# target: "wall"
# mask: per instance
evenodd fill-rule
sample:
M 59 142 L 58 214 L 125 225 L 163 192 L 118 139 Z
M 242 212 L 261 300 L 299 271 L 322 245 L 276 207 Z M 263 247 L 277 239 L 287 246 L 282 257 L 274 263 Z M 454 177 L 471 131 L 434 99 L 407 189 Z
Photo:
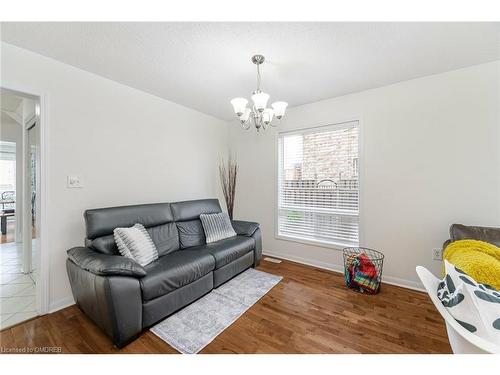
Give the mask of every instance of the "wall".
M 227 130 L 225 122 L 173 103 L 3 42 L 1 48 L 1 85 L 20 89 L 25 87 L 44 94 L 48 104 L 46 124 L 48 132 L 48 171 L 47 222 L 41 224 L 47 227 L 50 257 L 49 287 L 50 309 L 54 310 L 73 301 L 65 269 L 66 249 L 83 244 L 84 233 L 83 210 L 95 207 L 171 201 L 220 196 L 217 167 L 220 155 L 227 155 Z M 82 174 L 84 187 L 79 189 L 66 189 L 67 174 Z
M 220 200 L 217 166 L 220 156 L 225 155 L 228 143 L 237 156 L 240 164 L 235 216 L 240 218 L 258 221 L 262 224 L 265 252 L 337 270 L 341 262 L 341 253 L 337 250 L 274 239 L 276 165 L 275 158 L 276 135 L 272 130 L 259 134 L 240 130 L 236 121 L 228 123 L 31 52 L 1 43 L 1 85 L 13 88 L 26 87 L 45 94 L 48 102 L 48 198 L 47 227 L 50 257 L 50 304 L 52 310 L 72 301 L 65 269 L 66 249 L 82 244 L 84 233 L 82 214 L 86 208 L 218 196 Z M 363 125 L 361 211 L 362 243 L 386 253 L 384 272 L 386 280 L 414 287 L 419 287 L 414 269 L 418 263 L 438 274 L 439 262 L 431 261 L 431 248 L 440 247 L 447 234 L 449 224 L 454 222 L 500 226 L 500 152 L 499 111 L 499 63 L 495 62 L 405 82 L 381 88 L 291 108 L 278 129 L 283 131 L 359 118 Z M 82 189 L 66 189 L 67 174 L 82 174 L 84 185 Z
M 357 119 L 362 122 L 361 197 L 361 244 L 382 251 L 385 255 L 384 273 L 386 281 L 417 288 L 421 286 L 415 272 L 415 265 L 427 266 L 437 275 L 440 269 L 440 262 L 432 260 L 432 249 L 441 247 L 442 242 L 448 238 L 448 228 L 451 223 L 500 226 L 499 111 L 499 61 L 404 82 L 380 88 L 291 108 L 279 127 L 279 132 Z M 263 230 L 264 252 L 327 268 L 339 270 L 342 263 L 341 251 L 275 239 L 276 175 L 276 136 L 272 130 L 258 134 L 241 130 L 235 120 L 230 124 L 230 145 L 238 157 L 239 173 L 235 211 L 236 217 L 260 222 Z

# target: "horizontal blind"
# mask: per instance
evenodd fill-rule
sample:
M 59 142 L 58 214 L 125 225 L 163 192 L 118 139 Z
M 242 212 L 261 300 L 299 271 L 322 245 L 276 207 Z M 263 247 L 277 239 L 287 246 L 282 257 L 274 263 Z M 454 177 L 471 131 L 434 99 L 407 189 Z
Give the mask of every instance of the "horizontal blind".
M 358 121 L 290 133 L 284 133 L 279 135 L 278 212 L 278 235 L 293 238 L 334 244 L 351 245 L 356 246 L 359 241 L 359 131 Z

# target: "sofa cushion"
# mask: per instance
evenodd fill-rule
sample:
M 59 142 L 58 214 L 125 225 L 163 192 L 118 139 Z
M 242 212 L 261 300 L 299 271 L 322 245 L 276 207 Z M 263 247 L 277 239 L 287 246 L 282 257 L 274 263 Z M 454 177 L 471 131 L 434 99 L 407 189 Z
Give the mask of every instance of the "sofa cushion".
M 211 272 L 215 266 L 214 258 L 210 254 L 198 251 L 188 250 L 180 250 L 168 254 L 151 263 L 144 268 L 146 272 L 146 276 L 140 279 L 143 300 L 148 301 L 166 294 L 198 279 Z
M 114 231 L 114 238 L 120 253 L 123 257 L 131 258 L 142 266 L 145 266 L 158 258 L 158 252 L 151 238 L 143 225 L 138 223 L 129 228 L 116 228 Z
M 160 257 L 167 254 L 177 250 L 180 248 L 178 231 L 176 225 L 174 222 L 165 224 L 148 228 L 147 227 L 147 231 L 156 247 Z
M 92 248 L 101 253 L 109 255 L 120 255 L 113 234 L 105 236 L 99 237 L 92 240 L 88 239 L 85 240 L 85 246 Z
M 204 231 L 200 219 L 188 221 L 180 222 L 176 223 L 179 234 L 179 240 L 181 249 L 203 245 L 206 243 Z
M 103 208 L 97 209 L 90 209 L 85 211 L 84 216 L 86 227 L 86 237 L 91 240 L 100 237 L 113 234 L 113 230 L 118 227 L 130 227 L 137 223 L 141 224 L 146 228 L 163 224 L 173 221 L 173 216 L 169 203 L 158 203 L 156 204 L 147 204 L 127 206 Z
M 217 199 L 203 199 L 201 200 L 192 200 L 188 201 L 176 202 L 171 204 L 171 208 L 174 220 L 175 221 L 187 221 L 191 220 L 198 219 L 201 214 L 217 213 L 222 211 L 220 207 L 219 203 Z
M 198 250 L 209 253 L 215 258 L 215 268 L 218 269 L 228 264 L 249 252 L 255 247 L 255 242 L 253 238 L 244 236 L 236 236 L 198 247 L 193 249 L 193 251 Z
M 237 235 L 231 224 L 230 218 L 226 212 L 220 212 L 222 213 L 206 214 L 201 214 L 200 217 L 205 234 L 206 238 L 206 244 L 211 243 L 235 236 Z

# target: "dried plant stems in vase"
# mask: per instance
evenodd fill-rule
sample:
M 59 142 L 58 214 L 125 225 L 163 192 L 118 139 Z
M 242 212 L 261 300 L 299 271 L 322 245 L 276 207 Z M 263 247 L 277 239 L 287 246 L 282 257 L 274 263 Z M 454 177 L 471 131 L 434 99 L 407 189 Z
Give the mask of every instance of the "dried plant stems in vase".
M 222 160 L 219 166 L 219 170 L 222 188 L 226 204 L 228 214 L 231 220 L 233 219 L 233 213 L 235 194 L 236 182 L 237 176 L 238 166 L 235 160 L 230 155 L 226 161 Z

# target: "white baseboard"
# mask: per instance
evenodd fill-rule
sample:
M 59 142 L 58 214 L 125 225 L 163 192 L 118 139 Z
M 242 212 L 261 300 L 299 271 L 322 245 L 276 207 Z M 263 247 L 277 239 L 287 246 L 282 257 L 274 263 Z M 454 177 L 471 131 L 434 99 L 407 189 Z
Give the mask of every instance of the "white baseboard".
M 50 302 L 49 307 L 49 312 L 47 313 L 52 313 L 75 304 L 74 298 L 71 296 L 64 298 L 54 301 Z
M 272 257 L 295 262 L 310 266 L 335 272 L 343 274 L 344 270 L 343 265 L 339 265 L 318 261 L 308 259 L 300 257 L 294 256 L 283 256 L 283 255 L 267 251 L 263 251 L 263 255 L 270 256 Z M 383 275 L 382 281 L 387 284 L 393 285 L 422 292 L 426 292 L 422 284 L 419 282 L 412 281 L 390 276 Z

